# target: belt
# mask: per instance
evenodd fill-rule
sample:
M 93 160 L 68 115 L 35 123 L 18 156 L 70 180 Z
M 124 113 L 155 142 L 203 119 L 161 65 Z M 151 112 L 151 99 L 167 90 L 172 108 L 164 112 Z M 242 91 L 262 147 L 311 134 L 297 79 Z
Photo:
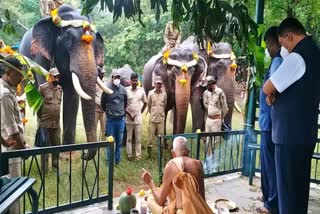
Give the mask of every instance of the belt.
M 213 119 L 221 119 L 221 115 L 220 114 L 216 114 L 218 115 L 208 116 L 208 118 Z

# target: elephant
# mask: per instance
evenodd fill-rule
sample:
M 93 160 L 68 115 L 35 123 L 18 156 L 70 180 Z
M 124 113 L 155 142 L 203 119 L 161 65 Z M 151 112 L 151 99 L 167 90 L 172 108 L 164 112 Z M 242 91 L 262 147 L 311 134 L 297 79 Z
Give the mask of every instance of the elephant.
M 75 140 L 76 130 L 75 132 L 77 114 L 79 106 L 79 95 L 81 98 L 83 119 L 87 142 L 97 142 L 95 118 L 95 98 L 96 83 L 105 93 L 109 94 L 113 92 L 97 77 L 98 73 L 97 68 L 104 66 L 104 46 L 102 37 L 94 28 L 90 23 L 89 18 L 81 15 L 79 11 L 68 5 L 62 5 L 55 11 L 51 12 L 52 16 L 41 19 L 32 29 L 25 33 L 22 39 L 19 52 L 35 61 L 47 70 L 51 67 L 56 66 L 60 73 L 60 84 L 63 90 L 63 144 L 74 144 Z M 92 149 L 82 158 L 89 160 L 94 157 L 96 150 Z M 41 84 L 46 80 L 41 76 L 35 75 L 36 84 Z
M 125 87 L 127 87 L 131 85 L 131 74 L 134 73 L 134 72 L 131 67 L 127 64 L 126 63 L 123 67 L 115 69 L 112 69 L 112 71 L 115 70 L 117 70 L 120 74 L 121 75 L 120 84 Z M 112 78 L 110 73 L 109 80 L 113 79 Z
M 217 86 L 223 90 L 226 96 L 227 103 L 229 110 L 226 116 L 225 115 L 223 126 L 224 124 L 223 130 L 231 130 L 232 125 L 232 121 L 233 109 L 235 106 L 235 99 L 236 87 L 235 74 L 234 70 L 230 67 L 234 60 L 234 56 L 232 52 L 231 47 L 228 43 L 221 42 L 212 44 L 211 50 L 200 49 L 198 45 L 195 41 L 194 37 L 191 36 L 184 41 L 180 46 L 182 48 L 189 48 L 200 55 L 205 58 L 208 65 L 207 76 L 213 76 L 217 82 Z M 197 112 L 202 112 L 201 105 L 198 105 L 196 111 Z M 199 127 L 193 127 L 193 132 Z
M 200 104 L 199 99 L 203 92 L 203 87 L 201 87 L 201 81 L 207 74 L 207 64 L 204 58 L 196 54 L 190 48 L 174 48 L 170 51 L 168 51 L 163 54 L 157 54 L 150 59 L 144 67 L 143 74 L 143 84 L 146 94 L 153 88 L 153 78 L 156 76 L 162 76 L 164 90 L 167 94 L 167 105 L 165 111 L 167 116 L 168 110 L 173 110 L 173 134 L 179 134 L 184 133 L 189 103 L 191 104 L 193 126 L 196 127 L 204 128 L 204 117 L 204 110 L 196 111 L 198 105 Z

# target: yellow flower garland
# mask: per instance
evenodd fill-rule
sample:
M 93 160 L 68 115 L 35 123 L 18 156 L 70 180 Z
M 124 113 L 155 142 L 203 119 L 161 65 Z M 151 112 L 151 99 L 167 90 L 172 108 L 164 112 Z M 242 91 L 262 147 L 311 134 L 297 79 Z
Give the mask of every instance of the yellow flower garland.
M 170 54 L 170 50 L 168 50 L 164 52 L 163 55 L 163 64 L 167 64 L 167 62 L 169 58 Z
M 13 50 L 12 50 L 11 46 L 5 46 L 4 48 L 0 48 L 0 53 L 4 53 L 6 54 L 13 55 L 17 53 Z

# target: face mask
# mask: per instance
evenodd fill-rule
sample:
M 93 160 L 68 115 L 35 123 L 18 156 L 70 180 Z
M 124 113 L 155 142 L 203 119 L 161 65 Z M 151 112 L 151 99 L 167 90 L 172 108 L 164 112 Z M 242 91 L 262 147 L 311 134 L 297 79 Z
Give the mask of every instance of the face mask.
M 58 84 L 58 81 L 54 81 L 51 83 L 55 86 L 59 85 Z
M 120 79 L 115 79 L 114 78 L 113 83 L 115 86 L 119 86 L 120 84 Z
M 280 54 L 282 58 L 284 58 L 288 56 L 289 54 L 288 50 L 283 46 L 281 46 Z

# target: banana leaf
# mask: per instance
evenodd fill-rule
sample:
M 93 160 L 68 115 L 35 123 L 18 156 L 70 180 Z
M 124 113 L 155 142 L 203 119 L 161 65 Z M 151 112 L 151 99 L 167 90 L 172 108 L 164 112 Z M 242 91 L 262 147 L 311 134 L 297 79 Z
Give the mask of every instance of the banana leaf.
M 25 86 L 24 90 L 26 94 L 26 97 L 28 105 L 32 108 L 34 112 L 37 112 L 40 108 L 43 102 L 43 98 L 34 85 L 30 83 L 29 83 Z

